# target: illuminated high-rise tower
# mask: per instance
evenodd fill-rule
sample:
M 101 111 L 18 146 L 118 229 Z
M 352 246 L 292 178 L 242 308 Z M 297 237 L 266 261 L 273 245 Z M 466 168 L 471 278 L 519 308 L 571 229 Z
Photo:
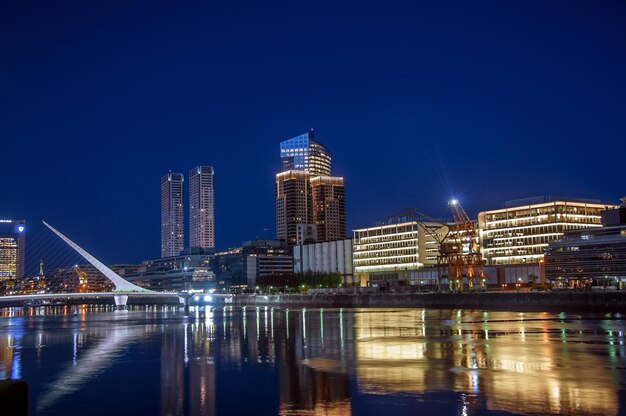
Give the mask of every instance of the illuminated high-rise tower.
M 184 219 L 183 190 L 184 178 L 182 173 L 174 173 L 170 172 L 161 178 L 161 257 L 178 256 L 184 247 Z
M 24 276 L 25 255 L 25 220 L 10 220 L 0 219 L 0 280 L 9 280 L 13 281 Z
M 313 130 L 280 143 L 281 172 L 276 175 L 276 231 L 277 239 L 285 241 L 290 245 L 304 244 L 308 241 L 316 241 L 320 242 L 337 240 L 345 238 L 345 223 L 344 178 L 331 176 L 331 156 L 329 150 L 322 144 L 314 140 Z
M 215 249 L 214 211 L 214 169 L 210 166 L 199 166 L 192 169 L 189 173 L 189 244 L 190 248 Z
M 344 177 L 317 176 L 310 179 L 312 210 L 312 220 L 316 227 L 317 237 L 318 242 L 342 240 L 346 235 L 346 226 L 344 192 Z
M 285 242 L 291 246 L 296 245 L 298 241 L 297 234 L 298 225 L 312 224 L 312 215 L 310 177 L 309 173 L 301 171 L 290 170 L 276 175 L 276 238 Z

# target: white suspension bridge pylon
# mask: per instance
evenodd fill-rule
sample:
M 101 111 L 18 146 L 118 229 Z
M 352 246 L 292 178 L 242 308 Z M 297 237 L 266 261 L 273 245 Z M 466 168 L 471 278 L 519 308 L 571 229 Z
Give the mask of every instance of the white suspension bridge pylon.
M 55 299 L 64 298 L 108 298 L 113 297 L 115 303 L 118 308 L 125 308 L 129 296 L 136 297 L 142 297 L 178 299 L 181 304 L 188 305 L 189 294 L 158 292 L 146 289 L 129 282 L 120 276 L 56 229 L 44 221 L 42 221 L 44 225 L 82 256 L 108 279 L 112 282 L 115 287 L 114 292 L 68 293 L 45 293 L 21 295 L 0 296 L 0 302 Z

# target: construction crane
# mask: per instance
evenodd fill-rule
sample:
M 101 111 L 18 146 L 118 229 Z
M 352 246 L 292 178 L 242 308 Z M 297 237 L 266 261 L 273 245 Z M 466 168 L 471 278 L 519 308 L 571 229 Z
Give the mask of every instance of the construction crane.
M 83 270 L 77 265 L 75 267 L 75 271 L 78 277 L 79 281 L 79 293 L 89 292 L 88 291 L 88 277 L 87 273 Z
M 46 288 L 46 280 L 43 268 L 43 258 L 40 259 L 39 268 L 38 282 L 37 284 L 41 292 L 44 292 Z
M 437 269 L 437 291 L 440 291 L 442 278 L 447 278 L 450 290 L 463 290 L 465 277 L 467 279 L 469 288 L 473 290 L 476 277 L 480 279 L 481 287 L 485 285 L 482 260 L 479 244 L 479 233 L 475 223 L 471 221 L 459 202 L 453 199 L 448 205 L 453 215 L 454 223 L 447 223 L 433 218 L 414 209 L 405 210 L 395 214 L 392 218 L 403 218 L 415 222 L 438 244 Z M 447 274 L 443 274 L 444 269 Z
M 450 232 L 449 241 L 444 243 L 440 251 L 440 255 L 446 258 L 448 266 L 449 273 L 448 277 L 450 285 L 450 290 L 463 290 L 463 279 L 467 278 L 469 289 L 474 289 L 474 281 L 476 278 L 480 279 L 480 284 L 483 289 L 485 285 L 482 257 L 479 244 L 479 232 L 476 225 L 469 217 L 457 199 L 452 199 L 448 205 L 453 214 L 454 222 L 450 227 Z

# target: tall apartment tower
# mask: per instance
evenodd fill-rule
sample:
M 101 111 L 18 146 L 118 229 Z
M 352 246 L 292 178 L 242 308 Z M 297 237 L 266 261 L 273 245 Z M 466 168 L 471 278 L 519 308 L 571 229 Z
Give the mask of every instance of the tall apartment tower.
M 326 147 L 314 139 L 313 130 L 280 143 L 281 172 L 276 175 L 276 221 L 277 239 L 285 241 L 290 245 L 301 244 L 308 240 L 307 236 L 316 235 L 315 240 L 319 242 L 336 240 L 345 238 L 345 210 L 343 177 L 331 177 L 331 155 Z M 304 230 L 311 230 L 310 234 Z
M 199 166 L 192 169 L 189 174 L 189 247 L 214 250 L 215 246 L 214 207 L 214 169 L 210 166 Z
M 174 173 L 170 172 L 161 178 L 161 258 L 165 257 L 178 256 L 184 247 L 184 206 L 183 201 L 184 193 L 183 189 L 184 181 L 183 173 Z
M 312 208 L 311 197 L 310 176 L 308 172 L 292 170 L 276 174 L 276 230 L 277 240 L 285 241 L 288 245 L 292 246 L 296 244 L 297 240 L 297 229 L 299 224 L 312 224 Z
M 310 179 L 312 206 L 312 219 L 317 229 L 317 242 L 334 241 L 344 239 L 346 235 L 346 226 L 344 192 L 344 181 L 343 177 L 317 176 Z

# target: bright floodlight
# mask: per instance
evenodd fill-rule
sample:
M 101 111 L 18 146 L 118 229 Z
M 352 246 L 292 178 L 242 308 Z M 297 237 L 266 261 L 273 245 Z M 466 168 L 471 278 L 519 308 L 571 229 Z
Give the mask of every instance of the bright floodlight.
M 206 302 L 210 302 L 212 299 L 212 297 L 207 295 L 205 296 L 204 297 L 204 301 Z
M 200 297 L 196 295 L 194 298 L 195 301 L 199 301 L 200 299 Z
M 458 200 L 456 199 L 452 199 L 450 202 L 451 205 L 455 205 L 458 204 Z

